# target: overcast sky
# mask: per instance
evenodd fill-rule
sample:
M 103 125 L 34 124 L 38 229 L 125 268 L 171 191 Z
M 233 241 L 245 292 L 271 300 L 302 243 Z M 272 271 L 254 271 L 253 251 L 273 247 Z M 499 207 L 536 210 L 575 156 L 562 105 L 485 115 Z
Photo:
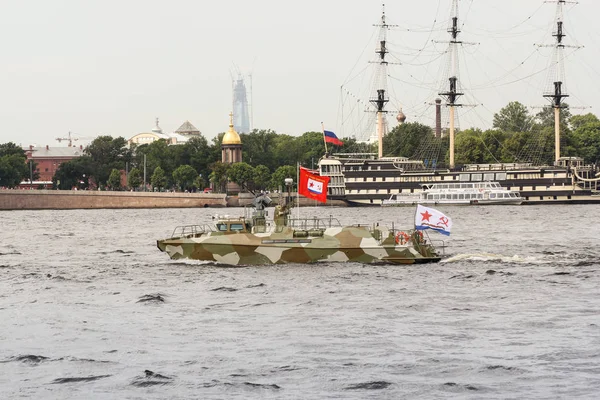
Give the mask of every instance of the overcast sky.
M 226 130 L 232 105 L 231 74 L 235 66 L 252 75 L 253 127 L 295 135 L 320 128 L 321 121 L 344 137 L 351 119 L 341 126 L 342 104 L 350 93 L 358 98 L 368 95 L 356 79 L 374 54 L 374 25 L 381 16 L 381 1 L 306 0 L 300 1 L 250 0 L 101 0 L 4 0 L 0 20 L 0 36 L 2 40 L 2 61 L 0 65 L 0 144 L 11 140 L 19 144 L 60 145 L 54 139 L 74 132 L 74 137 L 94 137 L 101 134 L 128 137 L 151 129 L 157 116 L 164 131 L 172 132 L 188 119 L 209 139 Z M 555 6 L 539 0 L 461 0 L 462 40 L 478 43 L 462 48 L 460 76 L 468 96 L 463 102 L 482 105 L 462 111 L 461 126 L 490 127 L 493 113 L 513 99 L 532 107 L 546 104 L 541 95 L 548 76 L 544 70 L 550 63 L 551 49 L 534 47 L 534 43 L 550 43 Z M 433 116 L 427 105 L 436 97 L 445 44 L 431 42 L 445 40 L 451 0 L 387 1 L 388 23 L 399 25 L 388 37 L 392 48 L 400 53 L 391 60 L 405 64 L 390 66 L 390 109 L 402 106 L 410 121 L 418 120 L 431 125 Z M 579 50 L 567 49 L 566 78 L 572 106 L 594 107 L 588 110 L 578 109 L 574 113 L 597 112 L 600 77 L 598 59 L 600 1 L 582 0 L 577 6 L 565 6 L 566 43 L 586 46 Z

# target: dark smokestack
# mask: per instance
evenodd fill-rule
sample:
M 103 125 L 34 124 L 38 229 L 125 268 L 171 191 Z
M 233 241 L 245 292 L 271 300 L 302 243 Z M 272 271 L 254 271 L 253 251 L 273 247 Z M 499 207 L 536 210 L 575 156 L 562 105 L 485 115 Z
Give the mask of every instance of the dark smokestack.
M 442 132 L 441 125 L 441 104 L 442 100 L 438 98 L 438 99 L 435 100 L 436 106 L 435 133 L 435 137 L 441 137 Z

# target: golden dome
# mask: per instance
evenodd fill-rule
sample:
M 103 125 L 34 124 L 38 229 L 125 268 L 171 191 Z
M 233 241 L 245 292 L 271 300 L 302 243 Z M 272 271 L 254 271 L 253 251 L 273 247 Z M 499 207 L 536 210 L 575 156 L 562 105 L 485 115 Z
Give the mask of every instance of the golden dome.
M 227 131 L 223 137 L 222 144 L 225 145 L 230 145 L 241 144 L 241 139 L 238 133 L 234 130 L 233 119 L 233 113 L 230 113 L 230 123 L 228 133 Z

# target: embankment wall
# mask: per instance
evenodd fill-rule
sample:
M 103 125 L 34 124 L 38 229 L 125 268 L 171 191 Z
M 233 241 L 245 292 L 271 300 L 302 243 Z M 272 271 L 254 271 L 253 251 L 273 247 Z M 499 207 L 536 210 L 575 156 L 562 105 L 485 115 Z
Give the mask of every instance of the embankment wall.
M 224 194 L 191 193 L 133 192 L 103 191 L 26 190 L 0 190 L 0 210 L 29 210 L 60 209 L 116 209 L 139 208 L 191 208 L 214 207 L 241 207 L 251 205 L 254 195 L 247 193 L 236 196 L 228 196 Z M 322 204 L 306 198 L 300 197 L 300 206 L 324 206 Z M 279 203 L 279 194 L 270 194 L 273 204 Z M 344 202 L 333 202 L 329 201 L 327 206 L 344 206 Z
M 226 194 L 186 193 L 125 192 L 111 191 L 80 191 L 36 190 L 0 190 L 0 210 L 68 209 L 112 209 L 135 208 L 175 208 L 208 207 L 227 207 Z

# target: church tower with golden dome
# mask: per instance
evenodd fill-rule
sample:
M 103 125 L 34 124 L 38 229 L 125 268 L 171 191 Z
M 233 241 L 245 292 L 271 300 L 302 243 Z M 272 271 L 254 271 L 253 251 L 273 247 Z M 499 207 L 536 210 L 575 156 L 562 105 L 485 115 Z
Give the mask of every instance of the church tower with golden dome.
M 223 137 L 221 146 L 222 154 L 222 163 L 229 164 L 240 162 L 242 161 L 242 146 L 241 139 L 238 133 L 234 130 L 233 117 L 233 113 L 230 113 L 230 120 L 229 129 Z

